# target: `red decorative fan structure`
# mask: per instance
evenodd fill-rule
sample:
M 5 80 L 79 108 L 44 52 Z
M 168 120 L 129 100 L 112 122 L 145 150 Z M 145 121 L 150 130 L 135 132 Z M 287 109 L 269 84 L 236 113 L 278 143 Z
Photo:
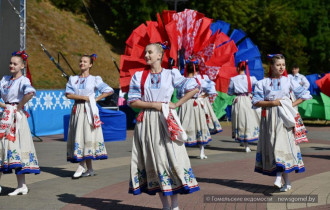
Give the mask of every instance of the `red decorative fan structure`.
M 229 85 L 230 78 L 237 75 L 234 56 L 238 49 L 237 48 L 235 42 L 222 32 L 212 33 L 211 27 L 212 19 L 205 17 L 205 15 L 194 10 L 187 9 L 181 12 L 169 11 L 163 11 L 161 15 L 157 14 L 157 21 L 147 21 L 136 28 L 129 37 L 126 42 L 125 54 L 121 55 L 120 72 L 120 84 L 123 92 L 128 92 L 130 80 L 133 75 L 136 71 L 140 71 L 146 68 L 146 64 L 144 58 L 144 50 L 147 44 L 156 42 L 167 43 L 171 49 L 165 51 L 164 59 L 162 65 L 164 67 L 168 67 L 170 57 L 174 62 L 174 66 L 182 66 L 182 59 L 186 60 L 193 57 L 198 60 L 201 73 L 209 76 L 211 80 L 215 81 L 217 90 L 226 93 Z

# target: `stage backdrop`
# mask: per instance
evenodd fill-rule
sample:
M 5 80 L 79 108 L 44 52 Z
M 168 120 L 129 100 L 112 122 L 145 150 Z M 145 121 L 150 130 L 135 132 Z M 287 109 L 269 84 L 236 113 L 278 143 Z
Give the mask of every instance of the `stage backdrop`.
M 11 54 L 12 52 L 20 50 L 20 20 L 18 16 L 14 11 L 10 4 L 9 5 L 8 0 L 0 0 L 0 78 L 9 73 L 9 65 Z M 16 8 L 20 8 L 20 0 L 11 0 L 12 3 Z
M 69 114 L 70 114 L 72 106 L 74 102 L 73 100 L 70 100 L 65 97 L 65 90 L 37 90 L 37 94 L 25 105 L 25 110 L 31 115 L 28 119 L 29 124 L 31 131 L 31 133 L 40 136 L 58 134 L 63 134 L 64 131 L 63 126 L 63 116 Z
M 37 94 L 25 105 L 25 110 L 29 113 L 30 117 L 28 119 L 29 124 L 32 134 L 39 136 L 59 134 L 64 134 L 65 130 L 67 133 L 67 124 L 65 127 L 65 122 L 69 123 L 68 122 L 68 118 L 71 112 L 71 109 L 75 101 L 65 98 L 65 90 L 37 90 Z M 105 141 L 118 141 L 126 139 L 126 116 L 124 112 L 118 111 L 105 110 L 100 107 L 100 120 L 105 123 L 102 125 L 104 137 Z

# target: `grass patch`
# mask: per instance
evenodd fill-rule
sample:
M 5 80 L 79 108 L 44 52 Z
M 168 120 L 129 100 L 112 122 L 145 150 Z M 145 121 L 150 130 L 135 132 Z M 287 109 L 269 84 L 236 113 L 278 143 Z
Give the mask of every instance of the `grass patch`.
M 66 79 L 60 75 L 63 74 L 56 68 L 52 62 L 43 51 L 40 45 L 41 42 L 56 60 L 58 52 L 62 52 L 76 72 L 79 73 L 79 60 L 81 55 L 87 53 L 89 54 L 96 53 L 98 57 L 91 71 L 91 75 L 98 75 L 102 77 L 105 82 L 114 88 L 119 88 L 119 74 L 110 56 L 110 50 L 112 47 L 109 43 L 105 42 L 103 38 L 98 36 L 93 27 L 89 26 L 85 17 L 81 15 L 76 15 L 70 12 L 58 9 L 48 0 L 31 0 L 27 2 L 27 23 L 32 32 L 36 35 L 36 40 L 33 36 L 31 32 L 27 30 L 26 50 L 29 55 L 29 64 L 34 86 L 38 89 L 65 89 Z M 60 64 L 68 75 L 71 75 L 71 72 L 62 59 Z M 120 62 L 120 55 L 112 51 L 111 53 L 119 64 Z

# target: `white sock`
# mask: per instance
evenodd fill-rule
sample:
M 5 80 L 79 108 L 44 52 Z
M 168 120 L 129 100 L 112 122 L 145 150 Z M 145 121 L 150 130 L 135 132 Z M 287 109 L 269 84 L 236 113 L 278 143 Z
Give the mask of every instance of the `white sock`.
M 169 208 L 170 207 L 169 202 L 167 196 L 165 196 L 161 193 L 163 192 L 160 192 L 158 193 L 163 206 L 163 208 Z
M 288 173 L 283 173 L 283 177 L 286 185 L 291 185 L 291 183 L 288 176 Z
M 276 183 L 279 185 L 283 184 L 282 183 L 281 181 L 282 177 L 282 172 L 277 172 L 275 182 Z
M 178 203 L 178 195 L 176 194 L 169 197 L 171 197 L 171 204 L 172 210 L 179 210 Z
M 204 145 L 199 145 L 200 149 L 200 156 L 205 156 L 204 149 Z

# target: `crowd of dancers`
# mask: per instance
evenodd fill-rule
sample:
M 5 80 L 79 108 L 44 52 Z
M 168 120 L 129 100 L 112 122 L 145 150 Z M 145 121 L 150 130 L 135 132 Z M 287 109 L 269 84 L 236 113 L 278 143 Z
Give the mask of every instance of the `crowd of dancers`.
M 131 79 L 127 102 L 131 107 L 140 109 L 134 132 L 130 169 L 129 192 L 135 195 L 146 193 L 152 195 L 158 194 L 164 209 L 179 209 L 178 195 L 192 193 L 200 190 L 185 147 L 198 145 L 200 149 L 200 159 L 207 159 L 204 148 L 212 139 L 212 135 L 221 132 L 222 128 L 212 108 L 212 104 L 217 94 L 214 83 L 206 75 L 199 72 L 198 61 L 192 57 L 186 61 L 184 76 L 176 69 L 166 69 L 161 66 L 165 47 L 160 43 L 151 43 L 145 47 L 145 59 L 147 66 L 145 70 L 136 72 Z M 282 54 L 269 55 L 270 61 L 269 77 L 259 80 L 249 74 L 248 63 L 244 60 L 237 65 L 237 76 L 231 78 L 228 91 L 228 95 L 235 95 L 232 107 L 232 138 L 244 146 L 246 152 L 251 152 L 248 142 L 259 140 L 256 153 L 255 171 L 267 175 L 275 176 L 274 186 L 283 191 L 291 190 L 291 184 L 288 176 L 290 172 L 304 172 L 305 168 L 298 143 L 307 141 L 306 131 L 296 107 L 302 102 L 312 98 L 300 74 L 287 77 L 285 59 Z M 24 51 L 13 53 L 10 62 L 10 75 L 3 77 L 0 83 L 0 93 L 3 101 L 0 105 L 3 109 L 0 121 L 0 174 L 16 172 L 18 186 L 9 196 L 28 193 L 28 188 L 25 182 L 25 175 L 30 173 L 39 174 L 40 170 L 24 106 L 36 93 L 29 80 L 22 73 L 28 57 Z M 65 91 L 66 97 L 75 101 L 71 114 L 67 142 L 67 161 L 79 164 L 72 178 L 86 177 L 95 175 L 92 165 L 92 160 L 108 159 L 104 142 L 98 108 L 96 102 L 112 94 L 113 90 L 110 86 L 103 82 L 101 77 L 89 74 L 97 55 L 83 55 L 80 60 L 80 74 L 69 78 Z M 172 104 L 171 99 L 174 91 L 177 91 L 178 102 Z M 99 96 L 95 96 L 96 91 L 101 92 Z

